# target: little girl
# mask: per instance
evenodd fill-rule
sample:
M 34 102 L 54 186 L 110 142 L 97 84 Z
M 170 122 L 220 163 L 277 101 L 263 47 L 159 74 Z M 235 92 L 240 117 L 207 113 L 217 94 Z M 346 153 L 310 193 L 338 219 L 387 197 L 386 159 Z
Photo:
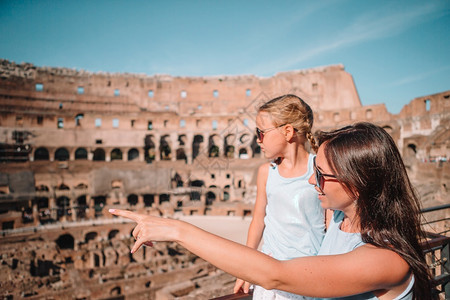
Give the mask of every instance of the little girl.
M 252 221 L 249 228 L 246 246 L 257 249 L 263 238 L 262 252 L 280 260 L 287 260 L 298 257 L 316 255 L 320 247 L 325 232 L 324 213 L 314 187 L 307 182 L 313 172 L 313 155 L 308 152 L 305 145 L 308 140 L 311 147 L 316 152 L 317 147 L 311 132 L 313 124 L 313 113 L 309 105 L 297 96 L 290 94 L 275 98 L 259 107 L 256 119 L 256 129 L 257 139 L 261 149 L 272 162 L 263 164 L 258 170 L 257 181 L 257 193 Z M 253 295 L 253 299 L 306 299 L 305 297 L 277 290 L 266 290 L 259 286 L 255 286 Z M 236 294 L 241 288 L 245 292 L 249 291 L 250 283 L 237 278 L 234 290 Z

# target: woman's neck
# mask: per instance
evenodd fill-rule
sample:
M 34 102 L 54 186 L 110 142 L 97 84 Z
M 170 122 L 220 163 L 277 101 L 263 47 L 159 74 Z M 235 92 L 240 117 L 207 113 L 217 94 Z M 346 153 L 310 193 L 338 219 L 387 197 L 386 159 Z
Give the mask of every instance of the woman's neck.
M 351 210 L 350 212 L 344 212 L 344 218 L 342 222 L 340 227 L 341 231 L 352 233 L 357 233 L 361 231 L 359 219 L 357 215 L 355 210 Z

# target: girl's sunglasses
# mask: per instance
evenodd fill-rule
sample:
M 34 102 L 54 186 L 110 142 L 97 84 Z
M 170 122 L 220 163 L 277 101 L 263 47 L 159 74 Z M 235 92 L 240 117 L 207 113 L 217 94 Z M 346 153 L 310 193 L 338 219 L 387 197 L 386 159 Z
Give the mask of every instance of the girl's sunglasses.
M 323 190 L 325 181 L 326 181 L 325 177 L 338 178 L 334 175 L 330 174 L 325 174 L 320 171 L 317 167 L 316 164 L 316 157 L 314 157 L 313 160 L 314 171 L 315 175 L 316 185 L 322 194 L 324 194 Z
M 283 124 L 278 126 L 262 130 L 257 127 L 256 128 L 256 134 L 258 141 L 259 139 L 262 144 L 264 136 L 267 132 L 268 132 L 275 129 L 286 125 L 287 124 Z

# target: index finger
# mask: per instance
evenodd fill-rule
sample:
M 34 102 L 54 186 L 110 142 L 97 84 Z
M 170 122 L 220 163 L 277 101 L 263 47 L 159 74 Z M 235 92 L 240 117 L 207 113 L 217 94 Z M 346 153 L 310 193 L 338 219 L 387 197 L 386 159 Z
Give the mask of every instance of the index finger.
M 138 222 L 142 219 L 141 218 L 140 214 L 127 210 L 113 209 L 109 209 L 109 212 L 114 215 L 124 217 L 135 221 Z

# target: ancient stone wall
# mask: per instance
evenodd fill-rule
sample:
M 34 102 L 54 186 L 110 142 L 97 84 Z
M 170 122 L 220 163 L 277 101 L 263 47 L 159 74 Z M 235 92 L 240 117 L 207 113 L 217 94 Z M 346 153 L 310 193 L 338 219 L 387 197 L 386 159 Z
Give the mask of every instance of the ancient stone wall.
M 362 106 L 351 75 L 338 65 L 279 73 L 267 78 L 252 76 L 173 77 L 169 75 L 155 75 L 94 73 L 63 68 L 40 67 L 0 60 L 0 208 L 2 268 L 1 288 L 4 297 L 38 299 L 45 297 L 63 299 L 72 294 L 78 299 L 99 299 L 119 297 L 165 299 L 186 295 L 202 300 L 210 285 L 216 291 L 232 286 L 234 279 L 173 245 L 163 245 L 129 256 L 131 224 L 117 224 L 106 209 L 113 207 L 172 217 L 195 215 L 230 216 L 251 216 L 256 192 L 256 170 L 265 160 L 256 141 L 255 130 L 256 109 L 262 103 L 276 96 L 292 93 L 302 97 L 313 108 L 315 119 L 314 130 L 330 130 L 359 121 L 373 122 L 385 128 L 397 143 L 425 206 L 431 206 L 444 203 L 448 197 L 449 120 L 450 90 L 414 99 L 397 115 L 389 114 L 384 104 Z

